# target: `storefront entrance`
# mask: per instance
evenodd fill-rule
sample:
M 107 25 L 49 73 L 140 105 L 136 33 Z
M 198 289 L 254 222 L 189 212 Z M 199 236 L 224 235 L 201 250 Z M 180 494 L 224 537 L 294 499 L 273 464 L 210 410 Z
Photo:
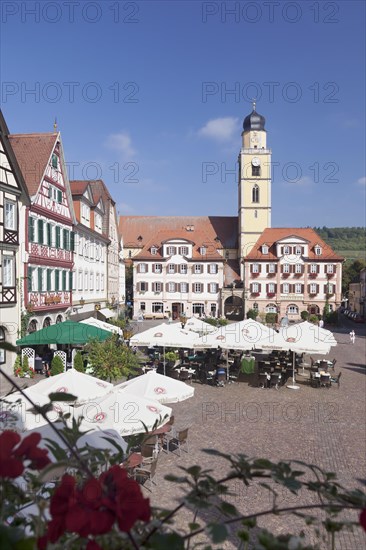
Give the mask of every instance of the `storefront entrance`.
M 180 303 L 173 303 L 172 306 L 172 319 L 175 320 L 179 319 L 180 315 L 184 312 L 184 304 Z

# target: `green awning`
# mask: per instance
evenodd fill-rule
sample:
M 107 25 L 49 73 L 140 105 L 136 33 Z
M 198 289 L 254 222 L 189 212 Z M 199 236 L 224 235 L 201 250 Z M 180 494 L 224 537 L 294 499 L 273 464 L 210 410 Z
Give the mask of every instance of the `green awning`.
M 70 321 L 65 321 L 61 323 L 54 324 L 32 333 L 16 341 L 17 346 L 51 344 L 68 344 L 73 345 L 80 344 L 84 344 L 91 339 L 97 339 L 103 341 L 111 337 L 111 333 L 100 328 L 82 323 L 78 323 Z

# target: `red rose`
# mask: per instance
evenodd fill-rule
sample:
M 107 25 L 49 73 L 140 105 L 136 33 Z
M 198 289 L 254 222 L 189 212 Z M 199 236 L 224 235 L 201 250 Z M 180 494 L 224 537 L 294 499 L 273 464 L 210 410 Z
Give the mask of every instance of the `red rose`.
M 21 439 L 18 433 L 9 430 L 5 430 L 0 436 L 0 477 L 16 478 L 22 474 L 24 470 L 23 462 L 16 456 L 14 456 L 14 448 Z
M 93 540 L 89 540 L 87 546 L 86 545 L 86 550 L 104 550 Z

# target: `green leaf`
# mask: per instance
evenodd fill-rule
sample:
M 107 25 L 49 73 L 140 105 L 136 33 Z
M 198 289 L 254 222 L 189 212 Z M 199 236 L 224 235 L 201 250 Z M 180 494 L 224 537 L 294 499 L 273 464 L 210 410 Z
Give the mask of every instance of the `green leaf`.
M 223 513 L 227 515 L 233 515 L 238 514 L 237 508 L 233 505 L 225 501 L 223 501 L 220 505 L 220 507 Z
M 210 523 L 212 524 L 208 524 L 207 529 L 213 543 L 221 543 L 225 541 L 228 535 L 228 531 L 226 526 L 222 524 L 214 523 Z
M 183 538 L 176 533 L 155 533 L 149 540 L 149 548 L 152 548 L 156 550 L 184 550 L 184 543 Z
M 7 342 L 2 342 L 4 341 L 0 342 L 0 349 L 1 349 L 12 352 L 16 352 L 17 349 L 14 346 Z

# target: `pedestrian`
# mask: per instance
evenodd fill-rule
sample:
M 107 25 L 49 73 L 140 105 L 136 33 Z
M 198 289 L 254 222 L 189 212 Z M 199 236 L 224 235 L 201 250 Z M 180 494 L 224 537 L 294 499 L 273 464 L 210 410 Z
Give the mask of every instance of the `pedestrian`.
M 319 320 L 319 328 L 323 328 L 324 324 L 324 322 L 322 318 Z
M 354 344 L 355 342 L 355 333 L 353 329 L 349 334 L 350 336 L 350 343 Z

